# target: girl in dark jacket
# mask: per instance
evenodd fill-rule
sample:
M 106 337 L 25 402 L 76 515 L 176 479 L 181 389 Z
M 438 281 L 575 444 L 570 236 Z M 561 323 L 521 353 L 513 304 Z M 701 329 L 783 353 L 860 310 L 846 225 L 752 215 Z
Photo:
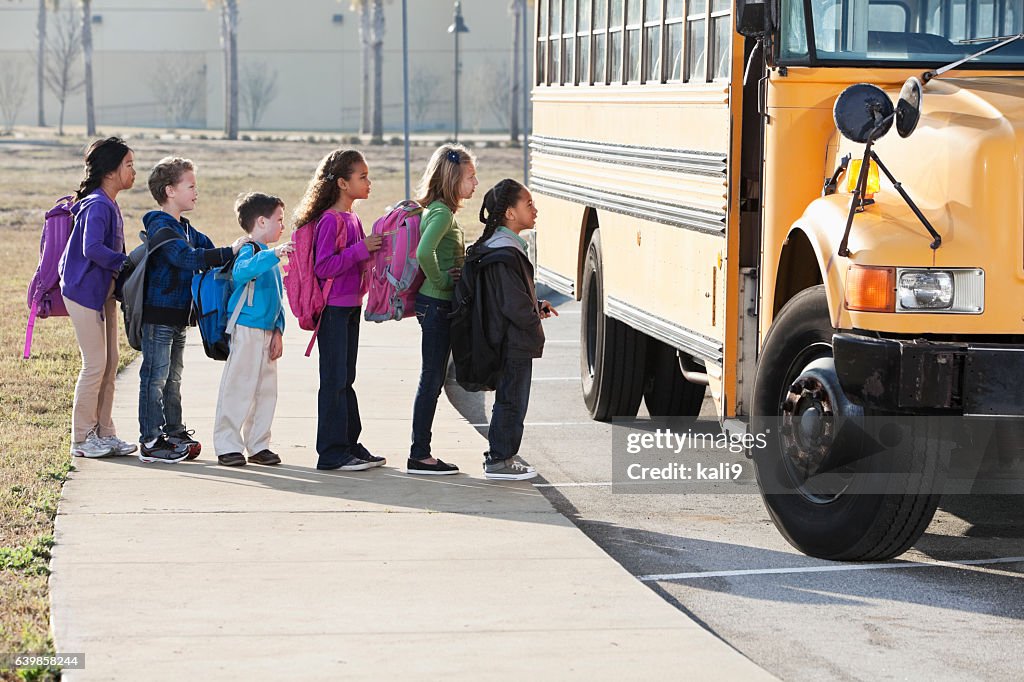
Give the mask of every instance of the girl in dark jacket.
M 485 226 L 484 232 L 472 248 L 489 250 L 506 249 L 515 257 L 494 262 L 483 270 L 488 339 L 493 347 L 502 348 L 502 361 L 488 434 L 489 449 L 485 456 L 485 478 L 500 480 L 526 480 L 537 476 L 536 471 L 517 457 L 522 440 L 531 384 L 533 359 L 543 356 L 544 336 L 541 320 L 559 313 L 546 301 L 537 299 L 527 243 L 519 234 L 534 227 L 538 213 L 528 189 L 513 179 L 504 179 L 486 193 L 480 213 L 480 220 Z

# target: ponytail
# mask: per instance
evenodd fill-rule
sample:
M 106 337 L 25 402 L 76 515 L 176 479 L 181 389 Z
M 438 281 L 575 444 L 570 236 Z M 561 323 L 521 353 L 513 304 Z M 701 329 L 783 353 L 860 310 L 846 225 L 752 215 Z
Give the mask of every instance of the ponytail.
M 87 150 L 85 157 L 84 177 L 75 195 L 75 200 L 79 201 L 99 188 L 105 176 L 117 170 L 126 156 L 131 150 L 122 138 L 112 137 L 93 142 Z
M 469 249 L 475 249 L 489 240 L 504 222 L 507 209 L 515 204 L 524 188 L 522 184 L 511 178 L 507 178 L 499 182 L 486 192 L 479 214 L 479 221 L 484 224 L 483 233 Z

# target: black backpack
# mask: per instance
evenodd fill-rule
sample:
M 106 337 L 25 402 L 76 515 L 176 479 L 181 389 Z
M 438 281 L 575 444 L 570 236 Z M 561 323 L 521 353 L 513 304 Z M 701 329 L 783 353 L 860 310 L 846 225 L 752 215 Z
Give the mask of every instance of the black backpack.
M 450 315 L 452 352 L 457 383 L 467 392 L 494 391 L 499 377 L 504 351 L 503 347 L 494 348 L 488 341 L 487 317 L 484 308 L 487 303 L 487 295 L 483 272 L 489 265 L 509 257 L 500 250 L 479 249 L 469 247 L 459 280 L 454 287 L 453 310 Z

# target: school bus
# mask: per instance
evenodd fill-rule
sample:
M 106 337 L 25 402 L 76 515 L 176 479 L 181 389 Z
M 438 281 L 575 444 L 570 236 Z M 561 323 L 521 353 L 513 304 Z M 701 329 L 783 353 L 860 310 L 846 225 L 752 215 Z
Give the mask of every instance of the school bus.
M 539 0 L 536 7 L 531 186 L 544 223 L 535 236 L 537 280 L 581 302 L 581 386 L 587 410 L 597 420 L 637 415 L 642 401 L 651 416 L 696 415 L 708 390 L 724 427 L 749 430 L 752 420 L 876 415 L 1019 416 L 1024 412 L 1024 44 L 1022 0 L 627 0 Z M 909 469 L 868 491 L 846 482 L 826 490 L 807 488 L 799 473 L 850 453 L 819 426 L 815 448 L 781 428 L 755 462 L 762 495 L 775 525 L 794 546 L 811 555 L 840 560 L 877 560 L 899 555 L 919 539 L 938 505 L 937 481 L 951 454 L 935 425 L 911 426 L 898 455 Z M 1009 426 L 999 442 L 1012 449 L 1019 429 Z M 789 494 L 765 488 L 780 477 Z

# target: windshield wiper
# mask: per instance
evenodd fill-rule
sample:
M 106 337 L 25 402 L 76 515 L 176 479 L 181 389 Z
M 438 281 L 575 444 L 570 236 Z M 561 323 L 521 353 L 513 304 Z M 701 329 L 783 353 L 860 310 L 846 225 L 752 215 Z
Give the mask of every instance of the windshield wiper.
M 1024 33 L 1020 33 L 1009 37 L 997 37 L 977 39 L 972 39 L 961 41 L 963 43 L 986 42 L 990 40 L 1000 40 L 1002 41 L 945 66 L 922 74 L 922 80 L 925 84 L 932 79 L 945 73 L 969 61 L 1005 46 L 1020 39 L 1024 38 Z

